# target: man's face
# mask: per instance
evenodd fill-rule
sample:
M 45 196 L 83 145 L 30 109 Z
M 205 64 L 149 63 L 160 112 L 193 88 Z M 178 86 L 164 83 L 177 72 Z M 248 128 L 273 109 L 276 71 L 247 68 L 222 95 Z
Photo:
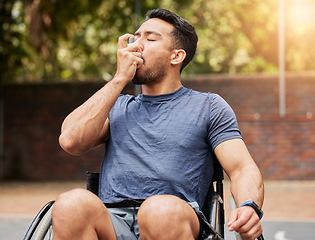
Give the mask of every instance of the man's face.
M 143 65 L 138 68 L 133 80 L 133 83 L 138 84 L 146 84 L 163 78 L 167 71 L 168 66 L 170 63 L 170 57 L 172 49 L 173 38 L 171 34 L 174 28 L 172 25 L 162 20 L 154 18 L 143 23 L 135 34 L 135 40 L 140 44 L 142 52 L 142 57 L 144 61 Z

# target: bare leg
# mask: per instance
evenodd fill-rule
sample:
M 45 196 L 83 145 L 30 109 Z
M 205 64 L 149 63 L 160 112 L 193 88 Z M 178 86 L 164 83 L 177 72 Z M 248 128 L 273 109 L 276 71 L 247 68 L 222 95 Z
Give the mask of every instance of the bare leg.
M 138 215 L 138 221 L 141 240 L 152 240 L 156 239 L 161 240 L 171 240 L 175 239 L 188 240 L 197 239 L 199 235 L 199 231 L 200 227 L 198 218 L 191 206 L 180 198 L 170 195 L 157 195 L 151 197 L 144 201 L 139 210 Z
M 75 189 L 61 194 L 53 206 L 52 216 L 53 218 L 53 234 L 55 240 L 67 239 L 94 239 L 115 240 L 116 238 L 115 232 L 108 211 L 100 199 L 92 193 L 83 189 Z

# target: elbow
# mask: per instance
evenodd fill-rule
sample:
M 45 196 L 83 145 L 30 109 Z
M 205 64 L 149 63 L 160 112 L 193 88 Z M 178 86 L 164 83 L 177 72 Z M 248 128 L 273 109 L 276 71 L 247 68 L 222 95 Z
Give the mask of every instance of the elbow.
M 73 138 L 66 134 L 62 133 L 59 137 L 59 144 L 63 150 L 72 155 L 79 156 L 85 153 L 86 152 L 79 148 L 80 144 L 76 143 L 78 142 L 73 139 Z

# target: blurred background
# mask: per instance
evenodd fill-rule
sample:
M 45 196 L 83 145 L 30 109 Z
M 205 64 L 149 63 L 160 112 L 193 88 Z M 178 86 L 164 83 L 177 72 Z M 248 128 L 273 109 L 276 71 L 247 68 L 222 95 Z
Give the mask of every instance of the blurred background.
M 118 37 L 126 33 L 133 33 L 142 22 L 147 11 L 156 8 L 166 8 L 186 19 L 194 26 L 199 37 L 198 49 L 192 62 L 187 66 L 182 75 L 183 86 L 201 91 L 218 93 L 231 105 L 236 114 L 243 137 L 266 182 L 265 219 L 286 219 L 282 226 L 266 221 L 270 231 L 268 239 L 285 240 L 285 234 L 291 231 L 291 239 L 313 239 L 315 222 L 315 51 L 313 47 L 315 36 L 315 0 L 163 0 L 159 1 L 149 0 L 0 0 L 0 226 L 0 239 L 3 229 L 14 229 L 2 239 L 11 239 L 16 225 L 22 223 L 22 233 L 31 220 L 23 221 L 11 216 L 33 216 L 46 201 L 53 199 L 61 192 L 74 187 L 84 187 L 85 171 L 98 171 L 104 151 L 101 147 L 79 157 L 70 156 L 59 147 L 58 140 L 62 121 L 68 114 L 112 78 L 115 73 L 117 44 Z M 285 222 L 295 220 L 307 219 L 307 223 L 300 226 L 302 232 L 309 235 L 294 237 L 294 228 Z M 124 93 L 138 94 L 139 90 L 131 84 L 124 89 Z
M 315 180 L 315 174 L 315 66 L 313 45 L 315 37 L 315 0 L 233 0 L 165 0 L 161 1 L 143 0 L 70 0 L 66 1 L 60 0 L 2 0 L 0 4 L 0 50 L 1 108 L 0 181 L 12 179 L 40 181 L 45 180 L 75 180 L 84 179 L 85 170 L 98 170 L 103 152 L 102 148 L 81 157 L 73 157 L 62 151 L 58 144 L 58 138 L 63 118 L 115 75 L 117 42 L 118 37 L 126 33 L 133 33 L 144 20 L 145 13 L 152 8 L 166 8 L 186 18 L 196 29 L 199 39 L 196 56 L 184 71 L 182 77 L 184 85 L 200 91 L 209 91 L 217 93 L 227 100 L 236 113 L 245 142 L 261 170 L 265 179 L 290 180 Z M 123 92 L 133 94 L 138 90 L 129 84 Z
M 126 32 L 133 33 L 139 22 L 143 22 L 145 13 L 149 10 L 155 8 L 165 8 L 175 12 L 187 19 L 196 28 L 199 38 L 198 50 L 195 58 L 186 70 L 183 75 L 210 73 L 278 73 L 278 51 L 279 1 L 273 0 L 236 0 L 232 1 L 226 0 L 164 0 L 160 1 L 146 0 L 96 0 L 92 1 L 84 0 L 53 0 L 49 1 L 39 0 L 2 0 L 0 5 L 1 17 L 0 39 L 1 67 L 1 81 L 5 83 L 56 82 L 75 81 L 110 80 L 115 72 L 117 38 Z M 312 50 L 315 33 L 314 17 L 315 4 L 313 0 L 284 0 L 286 71 L 303 71 L 315 69 L 314 54 Z

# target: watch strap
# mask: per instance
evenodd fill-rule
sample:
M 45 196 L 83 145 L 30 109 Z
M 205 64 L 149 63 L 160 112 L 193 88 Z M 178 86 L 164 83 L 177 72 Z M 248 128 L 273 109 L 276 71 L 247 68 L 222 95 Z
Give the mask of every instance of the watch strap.
M 251 201 L 247 201 L 240 206 L 240 207 L 249 206 L 253 208 L 259 217 L 260 221 L 262 218 L 264 213 L 260 208 L 254 201 L 250 200 Z

